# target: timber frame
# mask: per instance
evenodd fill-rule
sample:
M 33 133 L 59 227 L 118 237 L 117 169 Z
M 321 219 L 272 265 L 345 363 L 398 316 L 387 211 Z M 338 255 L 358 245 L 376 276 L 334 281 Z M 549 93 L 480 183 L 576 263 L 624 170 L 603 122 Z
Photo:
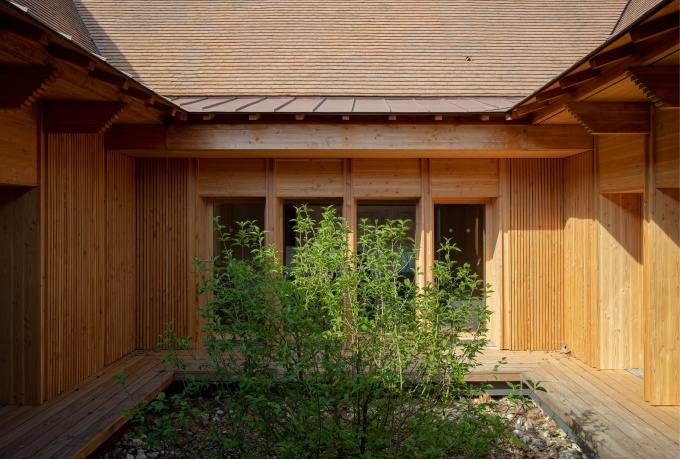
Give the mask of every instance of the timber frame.
M 356 229 L 356 205 L 361 200 L 409 200 L 416 203 L 416 231 L 422 268 L 434 262 L 434 204 L 485 204 L 485 278 L 494 288 L 488 303 L 494 313 L 488 339 L 501 350 L 556 350 L 565 344 L 574 356 L 596 369 L 644 368 L 645 399 L 656 405 L 680 405 L 680 195 L 677 0 L 662 2 L 545 86 L 506 111 L 446 114 L 381 113 L 256 113 L 192 112 L 189 105 L 165 98 L 8 3 L 0 2 L 0 85 L 0 111 L 0 254 L 11 263 L 0 266 L 1 313 L 8 320 L 0 324 L 0 404 L 41 404 L 137 349 L 154 349 L 165 322 L 173 321 L 178 333 L 198 337 L 202 326 L 196 308 L 201 302 L 191 260 L 212 255 L 211 221 L 214 203 L 264 201 L 268 242 L 283 246 L 283 206 L 286 201 L 325 198 L 342 199 L 342 213 Z M 428 271 L 418 283 L 434 281 Z

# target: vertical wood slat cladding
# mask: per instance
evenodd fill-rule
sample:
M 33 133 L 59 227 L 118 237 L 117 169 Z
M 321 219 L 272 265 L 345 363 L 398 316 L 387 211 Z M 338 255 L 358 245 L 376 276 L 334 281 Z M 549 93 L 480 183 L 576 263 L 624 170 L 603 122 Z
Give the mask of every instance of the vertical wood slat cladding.
M 562 274 L 563 190 L 563 162 L 558 159 L 511 159 L 508 166 L 509 196 L 507 223 L 509 232 L 505 276 L 509 278 L 510 291 L 505 293 L 504 347 L 514 350 L 553 350 L 559 348 L 564 341 L 563 324 Z
M 680 122 L 680 110 L 676 109 L 656 110 L 656 121 L 654 129 L 655 133 L 654 140 L 655 160 L 654 164 L 655 182 L 657 188 L 680 188 L 680 156 L 679 152 Z
M 646 387 L 646 397 L 652 404 L 663 405 L 680 405 L 680 349 L 680 274 L 680 189 L 674 188 L 656 189 L 652 197 L 652 219 L 650 227 L 650 256 L 648 261 L 651 265 L 651 278 L 649 287 L 650 303 L 647 329 L 649 344 L 648 359 L 645 363 L 645 380 L 650 379 Z
M 647 135 L 627 135 L 620 135 L 596 136 L 597 154 L 598 187 L 600 193 L 622 193 L 629 192 L 642 193 L 644 186 L 644 166 L 647 141 Z
M 36 106 L 28 108 L 0 110 L 0 184 L 13 185 L 36 186 L 38 181 L 38 110 Z
M 42 400 L 41 374 L 42 352 L 40 345 L 41 334 L 40 265 L 39 189 L 35 187 L 0 187 L 0 269 L 0 351 L 3 355 L 0 364 L 0 404 L 40 404 Z
M 45 395 L 47 399 L 76 384 L 99 370 L 106 364 L 134 349 L 130 320 L 135 310 L 134 256 L 135 252 L 134 223 L 134 160 L 123 155 L 105 153 L 102 136 L 94 134 L 51 134 L 46 136 L 45 173 L 45 221 L 43 226 L 45 250 L 44 361 Z
M 610 369 L 643 368 L 643 349 L 642 328 L 643 324 L 642 271 L 642 198 L 640 194 L 608 194 L 598 196 L 598 269 L 599 351 L 599 369 Z
M 595 157 L 593 151 L 569 157 L 564 159 L 564 282 L 563 290 L 564 296 L 564 329 L 567 346 L 574 356 L 594 367 L 598 367 L 599 317 L 597 308 L 598 290 L 596 270 L 598 247 L 596 235 L 597 184 L 595 174 Z
M 46 179 L 47 194 L 45 231 L 46 261 L 45 350 L 46 378 L 45 397 L 48 399 L 84 379 L 104 366 L 104 288 L 106 223 L 105 200 L 105 174 L 106 164 L 102 137 L 98 135 L 47 134 Z
M 106 239 L 106 255 L 107 267 L 106 282 L 105 341 L 106 345 L 105 364 L 109 364 L 134 350 L 136 345 L 135 335 L 136 319 L 136 281 L 135 192 L 135 161 L 132 157 L 107 152 L 106 205 L 107 214 Z
M 192 187 L 195 183 L 195 170 L 190 166 L 196 160 L 182 159 L 151 159 L 137 158 L 136 163 L 137 207 L 137 264 L 138 268 L 137 283 L 137 349 L 155 349 L 165 328 L 164 323 L 173 322 L 173 327 L 180 336 L 190 335 L 196 337 L 193 311 L 195 307 L 193 300 L 195 296 L 187 291 L 193 279 L 191 261 L 196 254 L 191 222 L 195 219 Z

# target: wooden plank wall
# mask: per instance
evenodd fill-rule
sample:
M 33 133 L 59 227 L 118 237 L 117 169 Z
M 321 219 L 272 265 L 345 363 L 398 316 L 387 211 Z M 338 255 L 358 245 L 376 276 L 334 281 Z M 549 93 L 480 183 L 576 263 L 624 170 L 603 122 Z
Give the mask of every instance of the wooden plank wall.
M 195 276 L 191 274 L 193 258 L 198 254 L 195 237 L 196 219 L 196 161 L 188 159 L 150 159 L 138 158 L 136 162 L 137 220 L 137 348 L 152 349 L 156 347 L 165 328 L 164 323 L 173 322 L 173 327 L 179 336 L 197 336 L 197 319 L 195 300 Z
M 596 236 L 597 184 L 595 173 L 595 156 L 592 151 L 564 159 L 564 285 L 563 289 L 564 299 L 564 329 L 566 345 L 573 355 L 594 367 L 598 367 L 599 317 L 597 306 L 598 290 L 596 271 L 597 266 L 598 240 Z
M 647 340 L 645 352 L 645 399 L 657 405 L 680 405 L 680 338 L 680 184 L 678 178 L 678 153 L 680 149 L 680 138 L 678 128 L 680 111 L 676 109 L 664 110 L 654 109 L 653 120 L 653 151 L 645 200 L 646 239 L 644 253 L 646 278 L 645 303 L 647 314 L 645 329 Z
M 40 196 L 38 187 L 20 187 L 0 186 L 0 262 L 0 326 L 0 404 L 38 404 L 42 402 L 41 367 L 42 363 L 41 336 L 42 322 L 40 296 L 40 236 L 39 213 Z
M 642 193 L 644 186 L 644 172 L 645 154 L 648 135 L 634 135 L 626 134 L 622 135 L 596 136 L 597 148 L 597 159 L 598 183 L 600 193 Z
M 504 347 L 513 350 L 556 350 L 564 343 L 562 286 L 563 282 L 562 251 L 563 223 L 563 161 L 558 159 L 511 159 L 508 164 L 507 177 L 501 177 L 501 181 L 508 181 L 506 207 L 504 214 L 504 231 L 507 235 L 504 251 L 504 275 L 506 289 L 504 301 Z
M 134 238 L 130 232 L 135 217 L 130 204 L 134 196 L 132 160 L 114 153 L 107 159 L 101 134 L 51 134 L 46 136 L 44 208 L 45 218 L 43 227 L 45 284 L 44 289 L 44 398 L 48 399 L 98 371 L 107 363 L 135 348 L 130 340 L 130 317 L 135 308 L 134 299 L 128 294 L 136 289 L 134 279 L 130 274 L 135 269 L 131 263 L 135 253 Z
M 656 116 L 654 143 L 655 161 L 654 159 L 655 186 L 658 188 L 680 188 L 680 154 L 678 148 L 678 140 L 680 127 L 680 123 L 678 115 L 679 109 L 656 110 Z
M 38 108 L 34 106 L 29 108 L 12 109 L 0 110 L 0 184 L 34 186 L 38 185 Z
M 610 369 L 643 368 L 643 343 L 642 330 L 643 324 L 642 271 L 642 198 L 641 194 L 607 194 L 598 196 L 598 269 L 599 351 L 599 369 Z

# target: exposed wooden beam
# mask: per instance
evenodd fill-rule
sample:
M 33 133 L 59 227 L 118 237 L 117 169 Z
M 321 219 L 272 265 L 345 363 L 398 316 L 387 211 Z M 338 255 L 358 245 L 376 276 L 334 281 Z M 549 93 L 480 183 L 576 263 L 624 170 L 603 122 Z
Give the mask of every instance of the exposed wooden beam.
M 57 70 L 49 67 L 0 67 L 0 87 L 4 89 L 0 94 L 0 108 L 18 108 L 24 106 L 29 106 L 37 100 L 49 85 L 56 81 L 58 74 Z
M 99 68 L 96 68 L 89 72 L 90 76 L 94 78 L 110 84 L 123 89 L 129 89 L 129 80 L 124 77 L 115 74 L 104 70 Z
M 48 51 L 52 56 L 83 68 L 93 71 L 96 65 L 95 61 L 85 54 L 51 42 L 48 46 Z
M 42 43 L 44 45 L 48 44 L 48 34 L 40 28 L 16 18 L 4 15 L 0 15 L 0 28 L 8 31 L 12 33 L 36 42 Z
M 626 71 L 628 67 L 649 65 L 678 51 L 678 34 L 670 33 L 656 39 L 641 43 L 636 54 L 615 64 L 597 77 L 551 102 L 550 105 L 532 114 L 532 123 L 540 123 L 565 110 L 564 104 L 574 101 L 583 100 L 622 80 L 627 78 Z
M 524 105 L 517 108 L 516 113 L 516 117 L 521 117 L 530 113 L 534 112 L 543 108 L 547 106 L 549 102 L 535 102 L 528 104 Z
M 124 104 L 119 102 L 72 102 L 53 102 L 45 103 L 43 111 L 43 130 L 47 133 L 103 133 L 111 126 L 124 108 Z
M 158 101 L 156 101 L 152 104 L 153 103 L 146 103 L 146 106 L 149 107 L 153 108 L 163 113 L 171 116 L 175 116 L 177 110 L 175 107 L 162 103 Z
M 650 103 L 591 102 L 570 102 L 565 106 L 569 113 L 591 134 L 646 134 L 650 132 Z
M 568 75 L 559 80 L 560 88 L 565 89 L 587 81 L 593 79 L 599 75 L 599 71 L 591 69 L 587 69 Z
M 601 53 L 589 60 L 589 64 L 593 70 L 598 69 L 607 65 L 629 57 L 635 54 L 637 47 L 635 44 L 630 43 L 606 52 Z
M 278 151 L 283 154 L 294 150 L 303 155 L 305 151 L 321 152 L 323 156 L 336 156 L 343 152 L 361 152 L 365 155 L 370 155 L 372 151 L 393 150 L 396 155 L 401 151 L 428 153 L 435 151 L 445 155 L 447 151 L 465 152 L 472 157 L 479 155 L 515 155 L 539 150 L 546 155 L 559 157 L 592 149 L 592 138 L 578 125 L 549 125 L 544 126 L 483 124 L 469 125 L 451 125 L 434 123 L 415 125 L 390 123 L 374 124 L 369 123 L 345 124 L 262 124 L 168 125 L 163 132 L 154 131 L 157 137 L 151 140 L 148 128 L 131 125 L 115 125 L 107 134 L 107 148 L 118 150 L 147 151 L 153 150 L 152 154 L 173 156 L 174 152 L 192 151 L 196 156 L 213 151 L 229 156 L 229 151 L 250 151 L 254 156 L 261 152 Z
M 647 22 L 636 27 L 630 31 L 630 36 L 633 43 L 638 43 L 665 33 L 679 27 L 680 20 L 680 16 L 677 11 L 670 14 L 654 20 Z
M 564 88 L 558 87 L 544 91 L 536 96 L 537 102 L 545 102 L 550 100 L 567 94 L 571 90 Z
M 674 107 L 676 108 L 680 106 L 680 79 L 679 72 L 677 67 L 632 67 L 627 70 L 627 74 L 631 79 L 647 96 L 657 107 Z

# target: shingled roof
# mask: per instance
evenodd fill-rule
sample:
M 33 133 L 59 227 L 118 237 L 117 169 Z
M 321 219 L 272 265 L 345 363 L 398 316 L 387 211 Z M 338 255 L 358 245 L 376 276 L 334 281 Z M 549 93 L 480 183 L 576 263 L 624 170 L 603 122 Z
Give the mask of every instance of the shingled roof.
M 15 4 L 25 8 L 27 13 L 56 31 L 61 33 L 88 51 L 99 54 L 97 47 L 89 35 L 87 30 L 72 0 L 12 0 Z
M 256 1 L 202 0 L 74 0 L 100 52 L 118 69 L 128 72 L 166 96 L 316 96 L 433 97 L 526 96 L 605 41 L 621 16 L 627 0 L 260 0 Z

